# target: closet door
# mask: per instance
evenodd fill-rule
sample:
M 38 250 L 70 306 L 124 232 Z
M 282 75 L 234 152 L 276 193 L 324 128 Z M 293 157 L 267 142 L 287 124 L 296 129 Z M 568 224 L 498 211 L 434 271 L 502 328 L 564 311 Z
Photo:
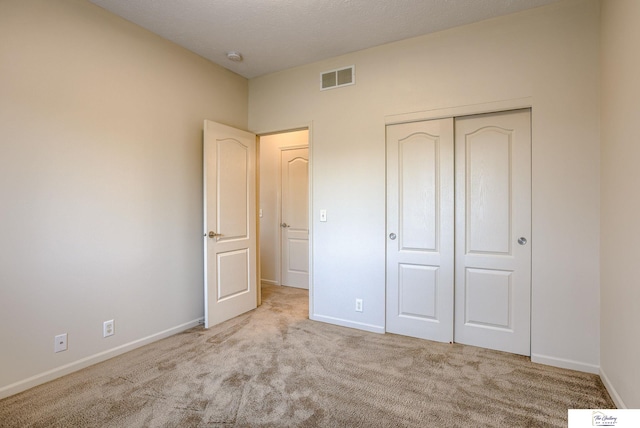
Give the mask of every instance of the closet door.
M 281 153 L 281 245 L 281 285 L 309 289 L 309 241 L 308 210 L 309 201 L 308 194 L 308 169 L 309 161 L 308 148 L 282 148 Z
M 530 356 L 531 234 L 531 132 L 529 109 L 512 112 L 458 118 L 455 122 L 456 192 L 455 304 L 455 342 Z
M 387 278 L 386 331 L 394 333 L 443 342 L 453 341 L 453 264 L 454 260 L 453 241 L 454 212 L 453 118 L 387 126 Z

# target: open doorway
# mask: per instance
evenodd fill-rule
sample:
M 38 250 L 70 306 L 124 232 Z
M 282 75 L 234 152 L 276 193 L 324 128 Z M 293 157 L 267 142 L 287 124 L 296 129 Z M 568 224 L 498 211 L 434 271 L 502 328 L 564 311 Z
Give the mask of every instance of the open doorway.
M 304 129 L 259 136 L 259 184 L 260 192 L 258 212 L 260 227 L 260 284 L 281 285 L 309 289 L 309 129 Z

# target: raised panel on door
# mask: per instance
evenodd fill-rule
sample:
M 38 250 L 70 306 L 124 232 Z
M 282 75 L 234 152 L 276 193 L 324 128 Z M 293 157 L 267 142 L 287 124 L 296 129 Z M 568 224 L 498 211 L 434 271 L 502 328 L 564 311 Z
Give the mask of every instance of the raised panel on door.
M 465 273 L 465 300 L 464 317 L 464 322 L 468 325 L 482 326 L 508 330 L 512 330 L 512 303 L 512 272 L 499 270 L 466 268 Z
M 456 143 L 455 147 L 456 167 L 456 242 L 455 341 L 461 343 L 530 356 L 530 333 L 531 253 L 530 248 L 531 218 L 531 156 L 530 113 L 527 109 L 513 112 L 500 113 L 460 118 L 455 120 Z M 520 236 L 528 240 L 524 246 L 517 243 Z
M 204 122 L 204 205 L 205 305 L 205 327 L 209 327 L 255 308 L 257 304 L 256 221 L 255 158 L 255 135 L 247 132 L 209 121 Z
M 453 125 L 453 119 L 436 120 L 387 126 L 387 275 L 386 328 L 389 332 L 449 343 L 453 338 Z
M 472 253 L 510 254 L 511 242 L 511 186 L 512 180 L 511 173 L 512 131 L 493 126 L 481 128 L 466 136 L 465 151 L 465 166 L 466 192 L 465 196 L 466 214 L 466 244 L 467 252 Z
M 398 283 L 399 296 L 398 309 L 399 316 L 425 319 L 438 320 L 437 295 L 439 266 L 431 266 L 407 264 L 399 264 Z
M 218 253 L 216 262 L 217 276 L 217 302 L 232 298 L 242 293 L 248 293 L 250 290 L 250 281 L 246 281 L 250 274 L 249 265 L 249 251 L 246 249 L 238 249 L 240 250 L 222 252 Z
M 283 149 L 281 153 L 281 238 L 281 285 L 307 289 L 309 285 L 309 231 L 308 220 L 309 216 L 308 207 L 309 203 L 308 192 L 308 148 L 294 148 L 290 149 Z
M 250 148 L 237 139 L 230 138 L 228 139 L 218 139 L 215 144 L 216 150 L 216 176 L 217 180 L 216 189 L 216 230 L 225 232 L 218 237 L 217 242 L 222 242 L 239 239 L 247 239 L 251 221 L 248 217 L 249 191 L 248 174 L 249 170 Z

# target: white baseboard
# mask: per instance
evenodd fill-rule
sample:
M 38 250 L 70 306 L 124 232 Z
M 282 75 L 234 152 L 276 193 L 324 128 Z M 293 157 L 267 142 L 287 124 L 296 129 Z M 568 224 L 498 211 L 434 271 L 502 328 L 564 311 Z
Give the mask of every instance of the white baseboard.
M 346 320 L 322 315 L 312 314 L 310 317 L 311 320 L 318 321 L 341 326 L 346 327 L 367 331 L 375 333 L 385 333 L 385 328 L 380 326 Z
M 202 323 L 203 318 L 194 320 L 151 335 L 87 357 L 81 359 L 65 365 L 0 388 L 0 399 L 8 397 L 47 382 L 95 364 L 109 359 L 148 344 L 165 338 L 189 329 Z
M 604 385 L 615 404 L 618 409 L 627 409 L 627 407 L 622 399 L 602 368 L 600 368 L 600 377 Z
M 261 284 L 272 285 L 280 285 L 277 281 L 273 280 L 261 279 Z
M 600 370 L 599 366 L 583 362 L 560 358 L 547 356 L 538 354 L 531 354 L 531 362 L 537 363 L 563 368 L 584 372 L 595 374 L 599 374 Z

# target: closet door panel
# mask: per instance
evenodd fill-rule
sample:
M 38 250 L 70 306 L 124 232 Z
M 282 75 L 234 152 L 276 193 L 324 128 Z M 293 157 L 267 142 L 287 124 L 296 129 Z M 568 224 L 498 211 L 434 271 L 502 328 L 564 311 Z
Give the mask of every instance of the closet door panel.
M 455 123 L 456 193 L 455 341 L 461 343 L 530 356 L 531 232 L 531 138 L 529 109 L 512 112 L 458 118 Z
M 449 343 L 453 338 L 453 119 L 438 120 L 387 126 L 387 294 L 386 317 L 386 330 L 394 333 Z

